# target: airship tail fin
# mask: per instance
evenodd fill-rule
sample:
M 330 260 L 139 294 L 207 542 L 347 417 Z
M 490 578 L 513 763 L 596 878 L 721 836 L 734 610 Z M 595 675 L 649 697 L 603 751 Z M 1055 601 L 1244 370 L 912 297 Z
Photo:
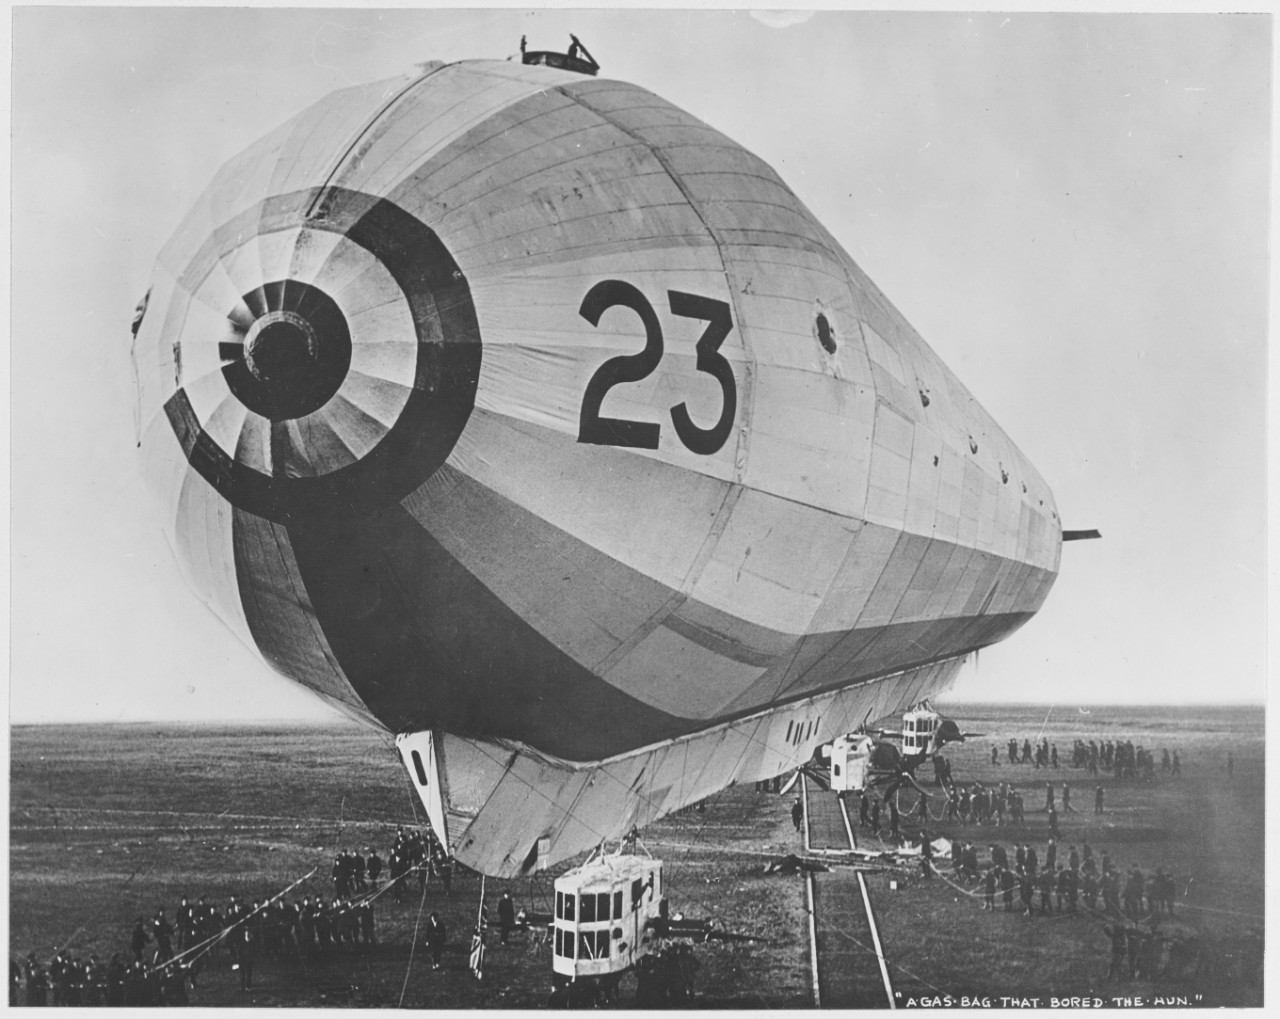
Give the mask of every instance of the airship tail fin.
M 441 734 L 429 730 L 421 732 L 403 734 L 397 737 L 396 743 L 417 792 L 425 808 L 432 830 L 442 845 L 450 846 L 447 806 L 448 800 L 447 773 L 443 763 L 443 742 L 440 738 Z

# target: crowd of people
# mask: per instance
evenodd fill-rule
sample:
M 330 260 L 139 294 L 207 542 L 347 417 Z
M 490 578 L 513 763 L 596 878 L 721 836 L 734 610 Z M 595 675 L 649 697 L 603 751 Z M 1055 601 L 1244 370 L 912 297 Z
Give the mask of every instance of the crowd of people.
M 1161 932 L 1158 924 L 1173 917 L 1178 890 L 1174 874 L 1161 867 L 1148 874 L 1135 864 L 1126 869 L 1113 861 L 1106 849 L 1096 856 L 1090 844 L 1071 845 L 1060 855 L 1060 815 L 1078 813 L 1071 799 L 1071 783 L 1046 781 L 1042 812 L 1047 820 L 1047 843 L 1038 849 L 1030 842 L 1015 842 L 1011 851 L 998 843 L 990 843 L 984 860 L 976 843 L 957 837 L 951 844 L 955 883 L 981 897 L 984 911 L 1020 912 L 1024 916 L 1084 914 L 1101 917 L 1112 947 L 1108 978 L 1124 979 L 1151 975 L 1177 962 L 1181 939 Z M 1156 753 L 1127 740 L 1074 740 L 1068 762 L 1061 761 L 1056 743 L 1010 739 L 1005 746 L 1007 763 L 1054 770 L 1065 763 L 1096 778 L 1105 770 L 1117 781 L 1155 782 Z M 1022 795 L 1007 780 L 996 784 L 942 782 L 948 800 L 939 820 L 981 826 L 1025 828 L 1026 816 Z M 928 810 L 923 799 L 910 814 L 921 817 L 922 870 L 927 878 L 933 871 L 926 821 Z M 1178 750 L 1161 750 L 1159 770 L 1175 779 L 1182 775 Z M 1093 789 L 1093 814 L 1106 813 L 1106 789 L 1100 782 Z M 868 813 L 865 796 L 859 819 L 876 831 L 874 806 Z M 1001 764 L 998 746 L 992 746 L 991 764 Z M 1234 759 L 1228 759 L 1228 779 L 1234 771 Z
M 956 878 L 961 884 L 976 885 L 983 895 L 984 909 L 995 910 L 998 895 L 1006 912 L 1015 911 L 1015 894 L 1024 915 L 1077 912 L 1082 902 L 1086 910 L 1101 912 L 1133 920 L 1173 915 L 1177 889 L 1173 874 L 1158 867 L 1153 875 L 1147 878 L 1136 864 L 1125 874 L 1104 849 L 1097 858 L 1088 842 L 1079 849 L 1072 844 L 1060 860 L 1058 843 L 1051 837 L 1040 854 L 1032 844 L 1015 843 L 1013 861 L 1004 846 L 991 843 L 985 867 L 980 863 L 977 845 L 957 839 L 952 844 L 952 863 Z
M 1098 776 L 1102 770 L 1111 771 L 1117 780 L 1155 781 L 1155 755 L 1140 745 L 1135 746 L 1132 741 L 1094 740 L 1085 741 L 1077 738 L 1073 743 L 1071 762 L 1072 767 L 1085 769 L 1091 776 Z M 1043 737 L 1034 748 L 1029 739 L 1024 739 L 1020 748 L 1016 738 L 1010 738 L 1006 744 L 1007 760 L 1010 765 L 1029 764 L 1036 768 L 1058 768 L 1060 764 L 1057 746 Z M 1181 763 L 1177 749 L 1171 753 L 1167 748 L 1162 751 L 1161 770 L 1178 778 L 1181 774 Z M 1000 764 L 998 746 L 993 746 L 991 764 Z
M 416 875 L 419 890 L 425 890 L 432 879 L 438 877 L 447 896 L 451 891 L 454 863 L 431 833 L 399 828 L 385 864 L 373 848 L 342 850 L 335 857 L 330 872 L 332 896 L 306 894 L 290 902 L 284 895 L 245 901 L 233 893 L 223 906 L 202 895 L 193 901 L 184 895 L 172 919 L 162 906 L 149 919 L 138 915 L 130 932 L 127 951 L 115 952 L 107 962 L 94 953 L 83 959 L 64 948 L 45 964 L 32 951 L 22 960 L 10 959 L 10 1004 L 69 1006 L 96 1005 L 120 1007 L 188 1004 L 189 992 L 207 972 L 228 970 L 237 975 L 242 990 L 252 989 L 254 970 L 260 960 L 323 956 L 338 950 L 366 951 L 377 944 L 375 901 L 388 890 L 399 903 L 411 878 Z M 437 969 L 447 938 L 443 921 L 434 912 L 424 926 L 424 940 Z

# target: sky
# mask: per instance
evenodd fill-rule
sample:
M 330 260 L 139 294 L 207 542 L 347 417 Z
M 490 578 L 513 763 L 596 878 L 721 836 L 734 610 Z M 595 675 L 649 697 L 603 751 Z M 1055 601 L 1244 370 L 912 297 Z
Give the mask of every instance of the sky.
M 16 723 L 75 720 L 333 718 L 331 710 L 271 672 L 188 591 L 142 489 L 135 447 L 128 325 L 159 250 L 222 162 L 307 105 L 343 85 L 393 76 L 427 59 L 508 58 L 526 34 L 531 48 L 564 49 L 575 31 L 610 76 L 646 87 L 703 119 L 770 163 L 1031 459 L 1053 490 L 1066 528 L 1100 528 L 1104 540 L 1065 545 L 1059 579 L 1038 616 L 963 672 L 951 699 L 1040 701 L 1067 704 L 1261 700 L 1265 686 L 1267 333 L 1272 21 L 1263 15 L 1106 15 L 672 11 L 390 10 L 17 8 L 12 21 L 11 521 L 10 718 Z

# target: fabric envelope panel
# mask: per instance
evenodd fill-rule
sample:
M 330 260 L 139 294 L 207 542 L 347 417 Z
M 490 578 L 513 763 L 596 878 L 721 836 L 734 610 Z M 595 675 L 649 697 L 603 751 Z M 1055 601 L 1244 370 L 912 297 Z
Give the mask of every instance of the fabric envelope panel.
M 664 626 L 658 626 L 603 676 L 606 681 L 646 703 L 683 717 L 711 718 L 765 670 L 761 667 L 749 666 L 718 654 Z
M 246 204 L 251 204 L 270 194 L 279 194 L 322 185 L 363 133 L 393 98 L 411 85 L 414 76 L 401 76 L 346 88 L 305 110 L 265 137 L 245 153 L 248 159 L 230 164 L 228 178 L 233 181 L 237 178 L 245 183 Z M 223 212 L 235 213 L 235 208 Z
M 550 641 L 581 664 L 594 669 L 634 633 L 638 626 L 661 609 L 671 596 L 671 589 L 575 538 L 455 470 L 447 468 L 434 480 L 404 501 L 405 508 L 456 560 Z
M 409 174 L 444 147 L 469 130 L 492 119 L 500 111 L 536 91 L 537 86 L 525 81 L 476 74 L 456 65 L 430 73 L 398 100 L 378 122 L 360 137 L 358 146 L 334 173 L 334 184 L 380 196 L 391 194 Z M 420 88 L 431 89 L 431 103 L 413 103 L 414 91 Z
M 842 517 L 750 489 L 744 489 L 730 520 L 690 594 L 697 600 L 744 620 L 795 635 L 806 632 L 857 529 Z
M 809 628 L 810 632 L 844 631 L 855 626 L 883 571 L 896 546 L 900 533 L 898 529 L 866 522 L 859 528 L 829 584 L 820 609 L 815 615 Z
M 903 523 L 904 529 L 910 533 L 928 535 L 935 534 L 942 474 L 940 467 L 943 445 L 936 433 L 930 428 L 917 424 L 913 432 L 912 456 L 909 471 L 907 507 Z
M 817 372 L 760 366 L 754 380 L 750 452 L 744 484 L 843 516 L 856 516 L 865 500 L 871 450 L 873 393 Z
M 870 522 L 901 528 L 905 517 L 914 431 L 913 423 L 894 406 L 881 398 L 877 398 L 866 503 L 863 518 Z
M 197 472 L 187 469 L 174 512 L 175 547 L 179 562 L 189 582 L 206 595 L 206 602 L 218 617 L 241 640 L 252 647 L 252 640 L 242 603 L 235 567 L 234 508 Z
M 934 539 L 928 541 L 927 547 L 907 585 L 905 592 L 892 617 L 893 623 L 912 622 L 930 618 L 927 614 L 927 606 L 933 591 L 943 584 L 947 569 L 956 548 L 950 541 Z
M 448 464 L 555 527 L 672 589 L 682 589 L 725 499 L 728 483 L 617 447 L 578 444 L 573 437 L 476 408 Z
M 858 618 L 857 626 L 863 630 L 887 625 L 892 621 L 929 545 L 928 537 L 901 533 L 899 538 Z

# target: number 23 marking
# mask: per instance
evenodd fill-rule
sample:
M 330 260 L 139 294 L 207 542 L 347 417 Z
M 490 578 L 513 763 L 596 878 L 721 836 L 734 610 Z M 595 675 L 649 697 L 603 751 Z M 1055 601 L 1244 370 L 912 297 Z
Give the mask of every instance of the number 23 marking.
M 589 380 L 581 406 L 578 442 L 649 449 L 659 448 L 660 424 L 600 416 L 600 408 L 607 393 L 614 385 L 640 381 L 655 371 L 663 355 L 663 336 L 658 316 L 648 299 L 632 284 L 619 280 L 603 280 L 592 287 L 585 296 L 578 313 L 595 327 L 605 311 L 618 305 L 632 309 L 645 327 L 646 343 L 643 350 L 635 354 L 616 356 L 604 362 Z M 711 375 L 721 384 L 722 408 L 719 420 L 709 429 L 694 424 L 684 401 L 670 409 L 673 424 L 682 443 L 695 454 L 711 455 L 723 447 L 731 431 L 736 412 L 736 382 L 731 365 L 718 349 L 733 327 L 729 304 L 719 300 L 673 290 L 667 292 L 672 315 L 705 321 L 707 325 L 696 346 L 696 370 Z

